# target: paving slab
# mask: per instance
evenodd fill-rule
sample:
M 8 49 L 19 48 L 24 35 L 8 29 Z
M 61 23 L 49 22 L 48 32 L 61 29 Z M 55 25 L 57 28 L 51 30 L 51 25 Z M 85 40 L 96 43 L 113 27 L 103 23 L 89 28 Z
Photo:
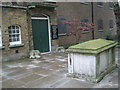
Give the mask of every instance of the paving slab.
M 2 88 L 20 88 L 25 84 L 22 84 L 22 83 L 18 81 L 13 79 L 8 79 L 10 80 L 6 80 L 2 82 Z
M 55 71 L 51 69 L 48 69 L 44 68 L 39 71 L 35 72 L 36 74 L 46 76 L 50 75 L 54 73 L 55 73 Z
M 29 74 L 31 72 L 27 72 L 27 71 L 23 69 L 20 69 L 14 72 L 8 73 L 6 76 L 6 77 L 11 78 L 19 78 L 25 75 L 25 74 Z
M 118 69 L 115 70 L 111 73 L 105 77 L 104 78 L 103 80 L 96 84 L 96 83 L 89 82 L 84 80 L 85 79 L 79 79 L 67 77 L 68 70 L 67 61 L 67 53 L 55 52 L 50 52 L 52 53 L 42 54 L 42 59 L 31 59 L 27 58 L 22 60 L 17 60 L 5 62 L 3 64 L 3 78 L 2 76 L 3 86 L 5 88 L 117 88 L 118 86 Z M 117 57 L 116 59 L 118 59 Z
M 55 74 L 51 74 L 53 75 L 50 75 L 46 77 L 39 79 L 26 85 L 26 87 L 33 88 L 46 88 L 50 87 L 50 85 L 58 80 L 62 79 L 63 77 Z
M 38 79 L 42 77 L 43 77 L 43 76 L 35 74 L 30 74 L 32 75 L 28 75 L 19 79 L 16 80 L 26 83 L 25 84 Z
M 91 83 L 82 81 L 75 79 L 71 79 L 73 78 L 70 79 L 61 85 L 57 86 L 57 88 L 90 88 L 94 86 L 94 83 Z
M 68 82 L 69 78 L 63 78 L 61 79 L 56 81 L 49 86 L 49 88 L 56 88 L 61 85 L 62 85 L 66 82 Z
M 109 88 L 113 88 L 111 87 L 115 88 L 118 88 L 118 69 L 113 70 L 110 74 L 109 74 L 104 77 L 103 80 L 102 80 L 98 83 L 94 85 L 94 88 L 106 88 L 104 87 Z

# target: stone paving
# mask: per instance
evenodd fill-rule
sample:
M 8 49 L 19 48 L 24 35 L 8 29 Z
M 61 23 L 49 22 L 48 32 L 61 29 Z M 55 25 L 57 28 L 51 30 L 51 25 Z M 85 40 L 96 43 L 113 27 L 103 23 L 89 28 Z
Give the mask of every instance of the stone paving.
M 86 81 L 83 79 L 79 79 L 67 77 L 67 53 L 59 52 L 50 52 L 52 53 L 44 54 L 43 54 L 41 59 L 28 59 L 30 58 L 24 59 L 14 60 L 10 61 L 2 62 L 2 79 L 0 79 L 2 84 L 2 88 L 118 88 L 118 68 L 117 68 L 103 79 L 102 81 L 98 83 L 94 83 L 87 81 Z

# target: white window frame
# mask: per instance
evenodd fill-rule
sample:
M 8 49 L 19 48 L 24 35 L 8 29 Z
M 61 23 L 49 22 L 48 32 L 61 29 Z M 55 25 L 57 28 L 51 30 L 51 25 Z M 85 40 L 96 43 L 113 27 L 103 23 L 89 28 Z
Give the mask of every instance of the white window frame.
M 21 44 L 22 43 L 21 38 L 21 30 L 19 25 L 12 25 L 8 27 L 16 26 L 15 27 L 15 31 L 17 26 L 19 29 L 19 41 L 13 41 L 11 42 L 9 41 L 10 46 L 13 45 Z M 17 34 L 16 32 L 15 35 Z M 10 33 L 9 34 L 10 36 Z M 11 35 L 12 35 L 12 34 L 11 33 Z M 10 40 L 10 37 L 9 38 Z
M 0 47 L 2 47 L 2 34 L 1 25 L 0 28 Z

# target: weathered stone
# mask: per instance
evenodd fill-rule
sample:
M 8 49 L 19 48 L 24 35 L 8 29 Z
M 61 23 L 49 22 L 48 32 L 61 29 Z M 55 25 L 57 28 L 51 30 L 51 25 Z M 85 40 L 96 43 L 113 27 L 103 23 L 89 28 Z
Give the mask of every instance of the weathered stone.
M 73 73 L 74 75 L 72 76 L 77 78 L 80 77 L 84 77 L 82 78 L 87 77 L 85 78 L 94 82 L 98 82 L 106 75 L 110 72 L 115 68 L 116 68 L 115 57 L 115 45 L 117 45 L 117 42 L 113 41 L 106 40 L 102 39 L 95 39 L 97 40 L 93 40 L 87 41 L 81 44 L 79 44 L 69 47 L 67 51 L 68 51 L 68 71 L 69 73 Z M 82 75 L 79 75 L 80 74 Z
M 42 56 L 41 55 L 39 51 L 37 50 L 32 50 L 30 53 L 30 58 L 32 59 L 36 59 L 34 58 L 38 59 Z

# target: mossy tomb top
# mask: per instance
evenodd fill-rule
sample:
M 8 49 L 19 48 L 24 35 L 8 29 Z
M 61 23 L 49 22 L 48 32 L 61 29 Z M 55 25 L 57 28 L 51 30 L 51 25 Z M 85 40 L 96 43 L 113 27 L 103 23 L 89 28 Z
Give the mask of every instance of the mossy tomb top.
M 89 53 L 95 54 L 99 53 L 105 50 L 115 46 L 117 43 L 118 42 L 103 39 L 97 39 L 93 40 L 90 40 L 83 43 L 72 46 L 67 49 L 68 52 L 72 52 L 81 53 L 88 53 L 91 54 Z

